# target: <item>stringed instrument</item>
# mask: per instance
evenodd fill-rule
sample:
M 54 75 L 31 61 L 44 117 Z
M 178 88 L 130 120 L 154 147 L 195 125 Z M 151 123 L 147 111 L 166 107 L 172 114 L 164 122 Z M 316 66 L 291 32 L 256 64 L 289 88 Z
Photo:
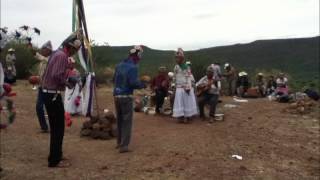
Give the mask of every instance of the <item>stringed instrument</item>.
M 197 87 L 196 95 L 199 96 L 200 96 L 211 88 L 212 84 L 215 83 L 214 79 L 208 79 L 208 83 L 206 84 L 201 85 Z

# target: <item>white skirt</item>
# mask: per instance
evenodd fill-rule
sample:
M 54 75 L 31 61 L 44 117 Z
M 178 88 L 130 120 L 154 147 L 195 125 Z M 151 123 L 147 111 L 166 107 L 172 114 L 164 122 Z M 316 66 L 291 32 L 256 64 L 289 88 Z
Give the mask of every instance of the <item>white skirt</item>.
M 197 104 L 193 88 L 191 89 L 189 94 L 185 92 L 186 91 L 182 88 L 177 88 L 176 90 L 174 103 L 173 108 L 173 117 L 190 117 L 198 114 L 198 111 Z
M 75 114 L 83 112 L 82 111 L 83 99 L 83 95 L 82 91 L 80 92 L 79 93 L 80 87 L 78 84 L 76 84 L 75 89 L 70 89 L 66 87 L 64 102 L 65 113 L 66 112 L 67 112 L 71 114 Z M 75 102 L 78 96 L 80 96 L 80 102 L 78 107 Z

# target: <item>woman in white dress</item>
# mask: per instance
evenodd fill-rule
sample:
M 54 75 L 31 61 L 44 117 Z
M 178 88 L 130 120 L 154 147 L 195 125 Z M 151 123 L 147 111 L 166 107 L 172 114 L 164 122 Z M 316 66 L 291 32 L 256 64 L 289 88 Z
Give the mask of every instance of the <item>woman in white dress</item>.
M 83 97 L 81 81 L 80 81 L 73 87 L 75 88 L 70 89 L 67 87 L 66 87 L 64 103 L 65 111 L 66 113 L 70 113 L 72 115 L 80 114 L 82 111 Z M 73 58 L 69 58 L 71 66 L 69 71 L 68 72 L 68 77 L 75 78 L 79 78 L 80 80 L 80 74 L 78 70 L 74 67 L 75 65 L 75 61 Z
M 178 118 L 180 123 L 181 122 L 187 123 L 191 121 L 192 116 L 196 115 L 198 114 L 196 98 L 194 92 L 192 85 L 193 76 L 190 68 L 185 62 L 184 54 L 182 49 L 178 47 L 178 50 L 175 55 L 176 60 L 176 64 L 174 68 L 174 74 L 173 81 L 175 85 L 176 89 L 175 94 L 175 98 L 173 108 L 173 117 Z

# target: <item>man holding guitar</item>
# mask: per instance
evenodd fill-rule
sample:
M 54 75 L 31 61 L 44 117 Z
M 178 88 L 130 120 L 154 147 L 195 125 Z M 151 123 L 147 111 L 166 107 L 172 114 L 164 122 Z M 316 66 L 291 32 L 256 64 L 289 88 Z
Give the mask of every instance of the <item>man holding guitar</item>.
M 216 107 L 218 103 L 220 87 L 221 87 L 221 83 L 219 79 L 215 79 L 214 74 L 214 69 L 210 65 L 207 69 L 207 75 L 203 77 L 196 83 L 198 100 L 199 109 L 201 118 L 205 119 L 204 108 L 205 104 L 209 104 L 210 106 L 210 111 L 209 115 L 211 117 L 209 121 L 211 124 L 214 120 L 215 115 Z

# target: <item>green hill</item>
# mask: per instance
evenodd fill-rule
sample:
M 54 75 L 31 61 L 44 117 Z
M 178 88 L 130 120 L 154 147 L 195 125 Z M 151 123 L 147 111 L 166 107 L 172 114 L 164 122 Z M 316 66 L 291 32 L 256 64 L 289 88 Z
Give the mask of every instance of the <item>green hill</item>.
M 312 81 L 316 83 L 319 79 L 319 48 L 320 36 L 309 38 L 286 39 L 264 40 L 260 40 L 245 44 L 237 44 L 233 45 L 208 48 L 192 51 L 185 51 L 186 58 L 193 63 L 193 70 L 195 73 L 197 78 L 203 74 L 203 69 L 214 62 L 219 62 L 222 64 L 228 62 L 232 64 L 239 70 L 243 70 L 247 71 L 251 74 L 259 70 L 268 71 L 274 69 L 288 73 L 298 81 L 305 83 Z M 169 70 L 173 68 L 174 64 L 174 51 L 170 51 L 156 50 L 145 46 L 143 55 L 143 59 L 140 64 L 140 70 L 142 74 L 154 74 L 157 72 L 157 68 L 161 65 L 168 66 Z M 111 66 L 112 67 L 126 57 L 131 46 L 110 47 L 108 46 L 94 46 L 93 50 L 94 57 L 99 67 Z

